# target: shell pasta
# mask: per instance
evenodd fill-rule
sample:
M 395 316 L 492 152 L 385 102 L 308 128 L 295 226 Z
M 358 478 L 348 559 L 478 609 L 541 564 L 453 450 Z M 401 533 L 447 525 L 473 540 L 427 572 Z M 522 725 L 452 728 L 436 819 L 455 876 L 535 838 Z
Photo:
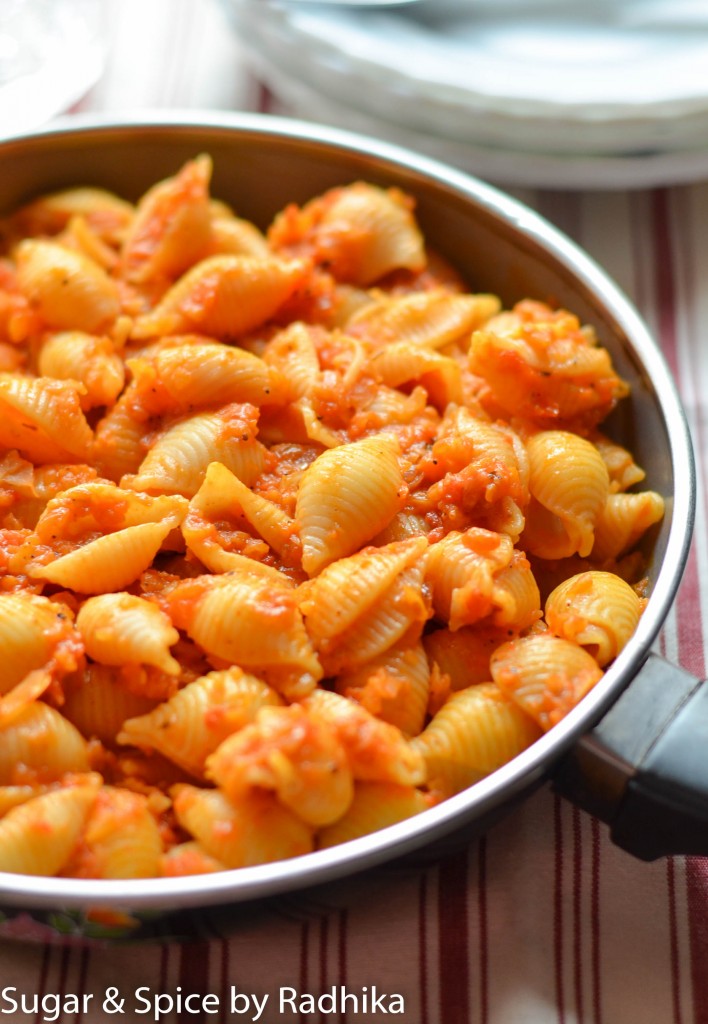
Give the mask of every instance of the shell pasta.
M 85 185 L 34 198 L 0 223 L 0 871 L 78 878 L 143 878 L 231 870 L 302 855 L 380 830 L 420 813 L 494 772 L 555 725 L 593 687 L 632 636 L 647 600 L 642 538 L 663 518 L 663 496 L 641 486 L 645 471 L 600 426 L 628 389 L 590 325 L 536 297 L 512 306 L 468 283 L 426 242 L 412 195 L 357 180 L 273 212 L 269 225 L 257 225 L 211 193 L 212 160 L 198 154 L 134 201 Z

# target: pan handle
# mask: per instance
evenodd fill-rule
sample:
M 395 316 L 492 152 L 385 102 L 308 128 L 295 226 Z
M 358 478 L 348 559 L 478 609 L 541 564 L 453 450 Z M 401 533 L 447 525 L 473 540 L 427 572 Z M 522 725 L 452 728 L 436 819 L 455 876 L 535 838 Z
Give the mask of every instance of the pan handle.
M 611 837 L 616 844 L 646 862 L 669 854 L 708 855 L 708 683 L 652 654 L 601 721 L 577 743 L 560 763 L 554 777 L 554 789 L 609 825 Z

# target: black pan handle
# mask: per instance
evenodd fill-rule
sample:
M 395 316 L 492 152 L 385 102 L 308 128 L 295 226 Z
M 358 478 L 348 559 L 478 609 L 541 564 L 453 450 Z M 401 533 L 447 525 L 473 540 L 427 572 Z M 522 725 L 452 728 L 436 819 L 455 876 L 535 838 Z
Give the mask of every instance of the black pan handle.
M 652 653 L 635 677 L 599 723 L 581 739 L 559 765 L 553 781 L 556 790 L 609 825 L 614 843 L 641 859 L 649 861 L 670 854 L 708 855 L 708 684 Z

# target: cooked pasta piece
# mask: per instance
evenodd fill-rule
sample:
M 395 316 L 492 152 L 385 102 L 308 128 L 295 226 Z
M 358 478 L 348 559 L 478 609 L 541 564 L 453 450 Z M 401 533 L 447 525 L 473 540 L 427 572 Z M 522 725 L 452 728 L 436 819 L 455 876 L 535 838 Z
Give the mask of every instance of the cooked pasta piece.
M 28 572 L 33 579 L 46 580 L 82 594 L 102 594 L 123 589 L 136 580 L 151 564 L 174 525 L 171 520 L 162 523 L 148 522 L 107 534 L 85 544 L 45 565 L 40 564 L 29 567 Z
M 528 747 L 540 736 L 540 729 L 533 719 L 494 683 L 486 682 L 455 692 L 443 705 L 420 736 L 411 741 L 412 747 L 424 757 L 430 786 L 447 797 L 456 793 L 493 772 Z
M 313 720 L 321 724 L 335 737 L 345 750 L 354 779 L 366 781 L 392 782 L 403 785 L 417 785 L 425 782 L 425 768 L 419 753 L 398 728 L 377 718 L 360 705 L 336 693 L 318 687 L 300 702 Z
M 367 339 L 375 348 L 401 341 L 431 348 L 438 349 L 455 340 L 462 339 L 466 347 L 472 332 L 500 310 L 500 300 L 494 295 L 451 294 L 445 289 L 394 296 L 384 296 L 356 311 L 346 324 L 347 332 Z
M 217 784 L 231 800 L 236 801 L 255 789 L 273 790 L 281 803 L 312 827 L 329 824 L 345 813 L 353 797 L 353 777 L 347 754 L 337 735 L 301 705 L 292 704 L 286 707 L 264 707 L 258 710 L 254 721 L 223 741 L 206 762 L 206 776 Z
M 139 340 L 163 335 L 198 331 L 217 338 L 235 338 L 264 323 L 272 317 L 303 281 L 306 273 L 306 266 L 302 261 L 226 254 L 207 257 L 194 265 L 171 287 L 155 308 L 137 319 L 132 330 L 132 338 Z
M 181 877 L 190 875 L 210 873 L 225 870 L 226 866 L 210 854 L 197 842 L 193 840 L 177 844 L 165 852 L 160 861 L 160 874 L 166 877 Z
M 394 342 L 374 354 L 369 363 L 369 369 L 371 373 L 389 387 L 401 387 L 416 383 L 424 388 L 430 402 L 442 411 L 452 403 L 460 403 L 463 399 L 462 376 L 459 365 L 449 356 L 405 342 Z
M 330 675 L 351 670 L 382 654 L 408 634 L 412 640 L 430 616 L 429 600 L 423 588 L 428 541 L 424 538 L 412 538 L 408 541 L 395 542 L 382 548 L 366 548 L 357 554 L 330 564 L 316 577 L 298 589 L 299 606 L 305 618 L 305 624 L 325 672 Z
M 91 663 L 84 670 L 67 678 L 64 683 L 64 701 L 60 710 L 65 718 L 75 726 L 83 736 L 89 739 L 96 738 L 109 747 L 115 746 L 117 736 L 127 719 L 146 714 L 156 705 L 156 699 L 133 691 L 122 676 L 119 668 Z
M 609 496 L 609 474 L 604 461 L 595 446 L 580 436 L 566 431 L 544 431 L 533 435 L 527 442 L 530 471 L 529 488 L 533 499 L 526 511 L 526 523 L 521 542 L 527 551 L 542 558 L 555 559 L 577 554 L 587 558 L 593 547 L 595 526 Z
M 314 387 L 320 380 L 321 373 L 318 355 L 313 336 L 314 329 L 302 321 L 297 321 L 279 331 L 269 342 L 264 352 L 264 362 L 280 371 L 285 379 L 292 398 L 297 399 L 309 395 Z
M 581 326 L 577 317 L 563 309 L 553 310 L 543 303 L 526 300 L 493 318 L 473 334 L 470 352 L 470 369 L 487 381 L 493 404 L 508 416 L 518 416 L 531 420 L 542 427 L 596 426 L 628 392 L 628 386 L 616 373 L 607 350 L 599 345 L 592 329 Z
M 371 284 L 395 269 L 422 270 L 426 262 L 423 237 L 412 213 L 410 201 L 396 189 L 385 190 L 362 181 L 345 187 L 333 189 L 305 206 L 302 211 L 290 206 L 275 220 L 269 232 L 269 240 L 274 249 L 304 253 L 323 263 L 337 280 L 365 286 Z
M 0 694 L 6 693 L 18 684 L 33 670 L 46 667 L 60 675 L 76 668 L 83 652 L 83 644 L 74 624 L 71 612 L 67 605 L 42 596 L 20 593 L 0 595 L 0 658 L 2 662 L 2 675 L 0 679 Z
M 158 823 L 145 795 L 110 786 L 103 786 L 96 796 L 88 815 L 77 847 L 61 872 L 68 877 L 109 879 L 154 878 L 159 873 L 163 844 Z
M 47 328 L 61 330 L 77 330 L 93 333 L 109 328 L 120 312 L 118 285 L 101 267 L 88 257 L 53 241 L 26 239 L 19 244 L 15 252 L 19 285 L 23 292 L 38 310 Z
M 265 674 L 266 680 L 289 695 L 306 692 L 322 677 L 322 668 L 306 631 L 294 592 L 286 579 L 273 581 L 270 577 L 244 571 L 230 573 L 212 584 L 210 579 L 190 581 L 168 595 L 172 606 L 172 618 L 178 628 L 183 628 L 209 656 Z
M 124 239 L 121 252 L 122 270 L 127 281 L 139 283 L 161 278 L 174 279 L 208 253 L 211 240 L 211 221 L 209 201 L 209 185 L 212 169 L 211 158 L 202 156 L 185 164 L 176 175 L 151 187 L 141 198 Z
M 0 722 L 0 785 L 14 785 L 27 780 L 41 782 L 58 780 L 67 772 L 79 773 L 89 771 L 89 753 L 87 743 L 77 729 L 58 711 L 41 701 L 34 701 L 16 713 L 9 721 Z
M 133 204 L 105 189 L 87 186 L 80 186 L 45 194 L 23 206 L 9 219 L 14 232 L 21 237 L 49 235 L 57 235 L 76 217 L 81 216 L 105 242 L 117 243 L 132 220 L 134 213 Z
M 166 614 L 150 601 L 135 595 L 126 592 L 105 594 L 89 598 L 81 607 L 77 616 L 77 627 L 82 636 L 87 654 L 95 661 L 105 665 L 142 664 L 153 665 L 169 675 L 179 675 L 181 668 L 179 663 L 170 653 L 170 649 L 179 639 L 179 634 Z
M 433 605 L 437 619 L 448 623 L 452 631 L 490 617 L 493 625 L 513 625 L 518 614 L 523 629 L 530 624 L 529 618 L 533 615 L 533 595 L 523 594 L 519 609 L 513 594 L 513 582 L 502 576 L 502 572 L 511 566 L 515 553 L 511 539 L 506 535 L 474 527 L 464 533 L 452 532 L 430 548 L 427 559 L 426 578 L 431 588 Z
M 491 661 L 491 674 L 498 687 L 527 714 L 537 721 L 543 729 L 547 730 L 573 709 L 601 678 L 603 673 L 596 660 L 584 648 L 568 639 L 541 632 L 503 644 L 493 655 Z
M 248 485 L 252 484 L 264 468 L 267 451 L 256 437 L 257 409 L 248 403 L 227 405 L 216 412 L 201 413 L 179 421 L 170 427 L 153 443 L 135 475 L 128 475 L 121 480 L 122 486 L 154 494 L 179 494 L 190 497 L 198 492 L 210 463 L 219 461 Z
M 61 381 L 46 377 L 31 378 L 0 372 L 0 446 L 6 449 L 15 449 L 37 464 L 56 462 L 86 462 L 89 457 L 93 435 L 81 408 L 82 385 L 75 381 Z
M 401 642 L 360 667 L 341 674 L 337 677 L 335 687 L 338 693 L 356 701 L 377 717 L 397 727 L 405 734 L 410 736 L 418 734 L 424 726 L 430 691 L 430 668 L 423 644 L 419 640 L 414 643 Z
M 166 701 L 145 714 L 127 719 L 117 737 L 118 742 L 158 751 L 197 778 L 203 778 L 205 760 L 227 737 L 252 721 L 261 707 L 282 704 L 281 699 L 275 691 L 260 679 L 234 666 L 228 669 L 212 672 L 188 684 Z
M 251 792 L 232 802 L 219 790 L 181 785 L 175 788 L 174 807 L 179 824 L 195 838 L 208 855 L 227 868 L 238 868 L 277 861 L 311 852 L 314 846 L 312 830 L 295 814 L 287 808 L 272 794 L 266 791 Z
M 574 642 L 585 648 L 595 659 L 603 668 L 618 655 L 636 629 L 642 609 L 642 603 L 635 590 L 616 574 L 602 571 L 589 571 L 570 577 L 555 588 L 546 601 L 545 618 L 551 632 Z
M 258 406 L 280 403 L 285 397 L 287 385 L 280 371 L 270 366 L 262 359 L 242 349 L 223 345 L 197 336 L 188 342 L 161 348 L 151 356 L 139 356 L 126 360 L 134 381 L 134 401 L 143 410 L 151 415 L 167 413 L 173 415 L 178 412 L 188 413 L 194 410 L 243 402 Z
M 595 522 L 594 539 L 591 556 L 595 560 L 602 562 L 619 558 L 635 546 L 650 527 L 661 521 L 665 510 L 665 501 L 657 492 L 651 491 L 633 493 L 610 493 Z
M 297 561 L 299 557 L 299 545 L 295 524 L 281 507 L 251 490 L 223 464 L 209 463 L 201 488 L 190 502 L 189 512 L 181 527 L 187 548 L 212 572 L 223 573 L 243 566 L 244 555 L 257 560 L 266 556 L 270 547 L 282 556 Z
M 358 782 L 348 811 L 336 822 L 319 830 L 316 839 L 318 848 L 326 848 L 364 836 L 416 815 L 434 804 L 432 796 L 412 786 L 405 786 L 384 782 Z
M 43 343 L 38 358 L 38 370 L 41 376 L 63 380 L 75 380 L 83 384 L 84 393 L 80 395 L 80 403 L 83 410 L 113 405 L 125 385 L 125 367 L 122 359 L 115 350 L 113 342 L 107 336 L 96 336 L 79 330 L 57 332 L 49 335 Z
M 470 627 L 464 627 L 454 631 L 449 628 L 441 628 L 425 634 L 423 638 L 424 647 L 431 664 L 436 665 L 441 673 L 448 678 L 451 691 L 463 690 L 472 685 L 490 680 L 490 660 L 494 650 L 510 639 L 508 630 L 484 623 Z
M 0 821 L 0 871 L 16 872 L 32 875 L 54 876 L 59 873 L 69 858 L 78 840 L 92 806 L 96 801 L 100 780 L 86 775 L 79 783 L 46 792 L 9 811 Z
M 314 576 L 327 565 L 357 550 L 384 528 L 403 505 L 407 492 L 397 457 L 398 443 L 392 435 L 382 435 L 356 441 L 322 453 L 304 473 L 298 490 L 296 512 L 302 546 L 302 565 L 308 574 Z

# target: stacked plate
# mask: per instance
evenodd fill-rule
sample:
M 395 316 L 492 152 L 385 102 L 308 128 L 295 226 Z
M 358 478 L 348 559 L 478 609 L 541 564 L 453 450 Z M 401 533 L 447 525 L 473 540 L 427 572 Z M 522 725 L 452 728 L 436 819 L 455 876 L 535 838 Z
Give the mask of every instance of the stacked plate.
M 412 6 L 386 9 L 332 7 L 279 0 L 224 0 L 255 71 L 290 114 L 378 136 L 426 152 L 503 185 L 597 188 L 642 187 L 708 178 L 708 8 L 704 0 L 573 0 L 425 0 Z

